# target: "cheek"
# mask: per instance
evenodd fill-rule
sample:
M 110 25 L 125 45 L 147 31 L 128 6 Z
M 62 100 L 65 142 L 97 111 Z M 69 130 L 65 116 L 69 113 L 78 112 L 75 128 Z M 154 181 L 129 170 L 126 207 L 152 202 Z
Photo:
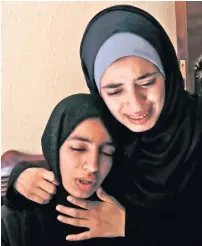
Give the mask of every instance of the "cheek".
M 100 167 L 100 175 L 102 180 L 107 176 L 111 169 L 112 165 L 112 158 L 104 157 L 103 156 L 102 161 Z
M 159 87 L 156 94 L 158 97 L 157 99 L 156 99 L 158 103 L 158 107 L 160 111 L 161 111 L 164 105 L 165 99 L 165 87 L 163 82 L 161 86 L 159 86 Z
M 64 158 L 60 161 L 60 170 L 63 183 L 65 183 L 73 177 L 77 164 L 75 160 L 75 158 L 70 158 L 72 157 L 68 155 L 68 157 Z
M 61 165 L 60 169 L 61 173 L 61 174 L 63 185 L 69 180 L 72 175 L 73 169 L 70 165 Z
M 105 95 L 104 97 L 103 95 L 103 99 L 108 108 L 113 115 L 116 116 L 117 112 L 118 114 L 121 107 L 121 103 L 120 100 L 116 99 L 112 97 L 111 98 Z
M 155 105 L 156 110 L 161 112 L 162 109 L 164 105 L 165 97 L 165 89 L 164 84 L 162 81 L 159 85 L 151 89 L 149 93 L 148 94 L 148 98 L 147 96 L 148 101 L 150 101 L 154 103 Z

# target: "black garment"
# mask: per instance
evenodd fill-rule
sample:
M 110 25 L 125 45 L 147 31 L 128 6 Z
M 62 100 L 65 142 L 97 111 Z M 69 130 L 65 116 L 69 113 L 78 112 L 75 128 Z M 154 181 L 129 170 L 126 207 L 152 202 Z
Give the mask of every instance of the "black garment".
M 36 163 L 23 163 L 23 165 L 40 167 L 44 167 L 54 172 L 55 175 L 60 184 L 57 188 L 56 194 L 48 205 L 41 205 L 35 204 L 30 201 L 24 204 L 22 203 L 27 201 L 17 194 L 11 192 L 11 199 L 14 197 L 19 200 L 16 202 L 16 206 L 12 206 L 8 198 L 2 210 L 2 241 L 3 245 L 16 246 L 20 246 L 41 245 L 45 246 L 58 245 L 75 245 L 79 244 L 86 245 L 113 245 L 122 242 L 122 239 L 94 239 L 83 242 L 72 242 L 64 240 L 68 234 L 76 234 L 89 230 L 86 228 L 76 227 L 62 223 L 57 220 L 58 213 L 55 208 L 59 204 L 70 207 L 77 207 L 66 200 L 68 193 L 63 187 L 59 167 L 59 150 L 65 140 L 78 124 L 85 120 L 92 118 L 97 118 L 101 120 L 105 126 L 109 124 L 105 122 L 106 111 L 101 109 L 104 105 L 90 95 L 86 94 L 78 94 L 66 98 L 57 105 L 50 116 L 42 137 L 42 147 L 44 156 L 46 160 Z M 13 184 L 13 180 L 12 175 L 16 176 L 15 170 L 13 170 L 9 185 Z M 89 199 L 94 200 L 99 200 L 95 194 Z
M 82 228 L 74 228 L 73 226 L 65 225 L 56 220 L 57 213 L 53 206 L 53 203 L 46 205 L 35 205 L 25 210 L 20 210 L 12 209 L 5 205 L 1 207 L 2 220 L 1 225 L 1 246 L 43 246 L 70 245 L 74 246 L 79 245 L 86 246 L 84 245 L 103 246 L 124 245 L 123 242 L 124 239 L 120 238 L 109 239 L 105 238 L 101 238 L 91 239 L 84 241 L 76 242 L 66 241 L 65 238 L 68 234 L 79 233 L 85 230 Z
M 121 134 L 117 136 L 118 143 L 123 145 L 125 149 L 125 156 L 122 163 L 123 169 L 118 180 L 122 178 L 124 187 L 123 188 L 124 199 L 122 202 L 126 209 L 126 237 L 131 237 L 138 240 L 144 245 L 198 245 L 198 240 L 202 238 L 200 235 L 202 232 L 201 218 L 202 206 L 201 198 L 202 198 L 201 180 L 202 176 L 202 103 L 200 98 L 195 95 L 191 95 L 184 90 L 184 82 L 180 71 L 176 54 L 173 46 L 168 36 L 162 27 L 153 16 L 142 10 L 132 6 L 126 5 L 120 5 L 107 8 L 97 14 L 89 23 L 84 33 L 80 49 L 80 54 L 82 67 L 86 80 L 88 86 L 92 94 L 99 95 L 94 79 L 93 69 L 96 56 L 102 44 L 111 36 L 116 33 L 125 32 L 137 34 L 149 42 L 156 50 L 162 62 L 166 77 L 165 86 L 166 95 L 165 104 L 156 125 L 150 130 L 137 134 L 129 132 L 124 141 L 120 138 Z
M 106 39 L 115 33 L 125 31 L 138 34 L 154 46 L 160 56 L 166 76 L 166 96 L 164 108 L 156 125 L 147 132 L 136 134 L 124 129 L 115 136 L 120 147 L 124 147 L 124 151 L 120 151 L 114 167 L 107 178 L 105 190 L 115 196 L 126 209 L 126 238 L 130 240 L 134 246 L 157 245 L 162 246 L 169 245 L 201 245 L 202 222 L 201 217 L 202 206 L 201 202 L 202 194 L 201 188 L 202 164 L 202 104 L 196 95 L 191 95 L 183 89 L 183 80 L 179 68 L 176 54 L 169 38 L 159 23 L 150 15 L 144 11 L 132 6 L 121 5 L 108 8 L 97 14 L 90 22 L 85 31 L 81 45 L 81 63 L 88 87 L 93 95 L 99 95 L 94 81 L 93 68 L 94 59 L 100 47 Z M 12 193 L 12 186 L 8 189 Z M 16 203 L 15 198 L 11 202 Z

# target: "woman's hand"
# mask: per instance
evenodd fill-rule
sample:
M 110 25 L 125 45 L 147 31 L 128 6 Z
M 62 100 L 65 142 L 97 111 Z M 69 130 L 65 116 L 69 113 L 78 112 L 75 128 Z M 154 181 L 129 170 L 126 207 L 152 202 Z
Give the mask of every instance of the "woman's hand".
M 57 206 L 56 209 L 65 215 L 72 216 L 72 218 L 65 216 L 59 215 L 58 220 L 64 223 L 76 226 L 89 228 L 89 231 L 74 235 L 68 235 L 66 239 L 68 240 L 75 241 L 85 240 L 87 239 L 99 237 L 109 237 L 107 238 L 116 237 L 125 237 L 125 210 L 121 204 L 113 197 L 108 195 L 101 187 L 97 192 L 98 197 L 102 200 L 101 202 L 95 201 L 91 201 L 80 199 L 70 196 L 66 199 L 72 203 L 86 210 L 80 209 L 76 209 L 67 207 L 60 205 Z
M 45 204 L 49 202 L 52 197 L 53 196 L 51 195 L 56 193 L 56 185 L 58 185 L 58 183 L 55 178 L 54 173 L 43 168 L 28 168 L 20 174 L 15 183 L 15 189 L 22 195 L 28 199 L 40 204 Z

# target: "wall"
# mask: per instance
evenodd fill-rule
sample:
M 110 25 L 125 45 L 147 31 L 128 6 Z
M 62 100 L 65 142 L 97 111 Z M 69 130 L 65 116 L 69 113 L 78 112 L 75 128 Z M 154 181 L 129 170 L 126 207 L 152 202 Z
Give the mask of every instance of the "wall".
M 118 2 L 114 1 L 112 2 L 3 2 L 2 5 L 2 149 L 2 153 L 7 150 L 14 149 L 30 153 L 41 153 L 40 138 L 48 118 L 54 106 L 64 97 L 77 92 L 88 92 L 81 70 L 79 56 L 79 46 L 83 31 L 88 22 L 97 12 L 106 7 L 119 3 L 132 4 L 147 11 L 156 17 L 167 31 L 176 48 L 175 2 L 138 2 L 134 1 L 128 2 Z

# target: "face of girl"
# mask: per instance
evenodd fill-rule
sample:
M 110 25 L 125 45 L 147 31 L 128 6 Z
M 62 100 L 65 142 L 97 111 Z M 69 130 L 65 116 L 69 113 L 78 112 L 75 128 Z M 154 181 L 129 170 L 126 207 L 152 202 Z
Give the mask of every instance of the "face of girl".
M 112 164 L 112 156 L 115 150 L 115 148 L 111 138 L 105 127 L 99 119 L 89 119 L 80 123 L 67 138 L 61 147 L 59 153 L 60 165 L 60 169 L 62 180 L 63 185 L 66 190 L 72 195 L 78 198 L 87 198 L 91 196 L 100 186 L 105 178 L 108 174 L 111 168 Z
M 133 132 L 143 132 L 149 130 L 155 125 L 160 115 L 164 105 L 165 99 L 165 82 L 164 78 L 156 66 L 147 60 L 139 57 L 129 56 L 131 57 L 122 58 L 111 64 L 105 71 L 101 79 L 101 95 L 107 106 L 117 120 Z

